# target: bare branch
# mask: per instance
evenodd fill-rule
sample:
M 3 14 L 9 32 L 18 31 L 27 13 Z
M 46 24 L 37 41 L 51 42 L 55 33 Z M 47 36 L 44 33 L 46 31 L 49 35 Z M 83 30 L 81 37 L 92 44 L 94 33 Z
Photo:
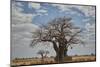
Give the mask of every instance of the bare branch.
M 72 44 L 76 44 L 83 43 L 79 37 L 78 39 L 78 35 L 82 32 L 82 29 L 81 31 L 79 27 L 75 27 L 73 23 L 69 22 L 71 21 L 71 18 L 61 17 L 63 18 L 56 18 L 48 23 L 49 24 L 44 25 L 42 24 L 41 28 L 35 32 L 34 31 L 33 36 L 34 40 L 33 38 L 31 45 L 35 46 L 33 45 L 36 44 L 40 42 L 47 42 L 47 41 L 52 43 L 55 50 L 56 51 L 60 50 L 59 49 L 57 46 L 57 42 L 58 44 L 58 46 L 66 46 L 68 49 L 68 45 L 69 46 Z
M 78 34 L 82 32 L 82 30 L 77 31 L 76 33 L 72 35 L 68 42 L 69 43 L 68 47 L 70 44 L 78 44 L 80 40 L 80 39 L 75 38 Z

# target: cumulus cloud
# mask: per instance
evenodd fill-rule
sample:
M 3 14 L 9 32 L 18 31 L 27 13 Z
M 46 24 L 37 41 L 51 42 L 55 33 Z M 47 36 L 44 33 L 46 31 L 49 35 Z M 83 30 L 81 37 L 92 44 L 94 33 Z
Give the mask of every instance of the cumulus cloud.
M 95 33 L 96 35 L 95 30 L 95 23 L 86 23 L 85 25 L 85 29 L 83 33 L 82 40 L 84 40 L 85 43 L 87 48 L 91 48 L 95 49 Z
M 28 4 L 30 8 L 36 9 L 40 9 L 41 7 L 39 3 L 30 3 Z
M 85 13 L 83 14 L 87 17 L 91 17 L 89 16 L 95 17 L 95 7 L 93 6 L 78 6 L 80 7 L 76 6 L 76 8 L 77 8 L 83 13 Z
M 28 14 L 22 13 L 23 9 L 20 7 L 18 7 L 19 3 L 20 2 L 13 2 L 12 5 L 12 23 L 15 24 L 27 23 L 31 23 L 32 22 L 32 18 L 36 16 L 36 14 Z M 21 3 L 20 4 L 21 6 Z
M 42 8 L 40 4 L 38 3 L 30 3 L 29 1 L 29 8 L 35 9 L 36 11 L 36 13 L 28 13 L 28 14 L 21 11 L 24 11 L 23 8 L 20 7 L 24 5 L 23 4 L 18 2 L 13 2 L 12 5 L 12 19 L 11 17 L 12 21 L 12 25 L 11 23 L 12 29 L 11 35 L 12 33 L 11 37 L 12 36 L 11 40 L 12 38 L 12 58 L 15 57 L 13 58 L 18 57 L 26 57 L 24 56 L 29 57 L 37 56 L 36 53 L 38 50 L 43 49 L 48 49 L 46 50 L 50 51 L 50 55 L 55 55 L 55 54 L 52 44 L 47 46 L 41 46 L 37 45 L 35 49 L 34 47 L 34 49 L 29 47 L 30 42 L 31 44 L 32 37 L 32 33 L 30 32 L 34 32 L 36 29 L 40 28 L 38 26 L 32 23 L 33 22 L 32 19 L 36 17 L 38 15 L 48 15 L 47 10 L 43 9 L 40 8 Z M 61 12 L 68 11 L 73 14 L 76 14 L 77 11 L 84 13 L 85 16 L 94 16 L 95 12 L 94 14 L 94 7 L 92 11 L 91 10 L 93 8 L 88 8 L 86 7 L 87 8 L 86 10 L 84 6 L 84 8 L 80 6 L 81 7 L 75 6 L 70 6 L 72 5 L 67 6 L 63 5 L 62 6 L 57 4 L 53 5 L 61 10 Z M 84 38 L 89 43 L 91 39 L 90 40 L 87 36 L 89 35 L 89 37 L 91 37 L 90 34 L 90 31 L 93 32 L 94 35 L 95 24 L 87 23 L 85 27 L 86 29 L 86 36 Z M 72 12 L 70 11 L 74 8 L 71 7 L 74 7 L 78 9 L 79 10 L 77 10 L 73 12 L 72 10 Z M 95 43 L 93 41 L 95 40 L 92 40 L 91 43 L 91 44 Z M 42 45 L 44 45 L 44 43 L 39 44 Z M 91 9 L 89 10 L 87 9 Z M 86 21 L 88 21 L 87 19 Z M 91 13 L 88 13 L 89 12 Z
M 59 12 L 70 11 L 67 7 L 68 7 L 68 5 L 64 5 L 56 4 L 52 4 L 52 6 L 56 7 L 62 11 Z
M 85 54 L 90 55 L 91 53 L 95 54 L 95 48 L 96 50 L 95 44 L 96 46 L 95 41 L 95 23 L 93 23 L 89 22 L 85 24 L 85 30 L 83 31 L 81 39 L 85 44 L 84 45 L 86 46 L 83 46 L 79 44 L 80 45 L 76 45 L 72 48 L 74 49 L 69 49 L 68 54 L 71 55 L 87 55 Z
M 85 27 L 86 29 L 86 31 L 90 32 L 95 33 L 95 23 L 89 24 L 91 23 L 86 23 Z
M 47 47 L 43 44 L 45 43 L 41 43 L 41 44 L 36 46 L 36 48 L 30 48 L 30 46 L 29 46 L 31 42 L 32 38 L 32 33 L 30 32 L 34 32 L 37 28 L 38 29 L 40 28 L 36 25 L 31 22 L 33 22 L 32 19 L 36 17 L 36 16 L 40 14 L 41 15 L 46 15 L 47 13 L 47 11 L 45 10 L 40 9 L 41 6 L 40 5 L 36 3 L 33 3 L 29 6 L 35 9 L 36 11 L 37 9 L 37 13 L 31 13 L 33 14 L 29 13 L 28 14 L 21 11 L 23 11 L 23 8 L 19 7 L 24 5 L 23 4 L 19 2 L 13 2 L 12 5 L 12 18 L 11 16 L 12 22 L 11 21 L 12 25 L 11 23 L 12 28 L 11 32 L 12 36 L 11 34 L 12 38 L 11 36 L 12 42 L 10 43 L 12 43 L 11 47 L 12 45 L 12 59 L 16 58 L 17 57 L 35 57 L 39 55 L 36 54 L 38 50 L 42 49 L 46 49 Z M 51 45 L 51 47 L 47 48 L 51 50 L 48 50 L 53 52 L 50 52 L 50 55 L 54 55 L 54 51 L 52 47 Z M 45 46 L 40 46 L 43 45 Z
M 95 7 L 93 6 L 88 6 L 76 5 L 66 5 L 56 4 L 52 4 L 52 6 L 56 7 L 61 10 L 59 11 L 62 12 L 68 12 L 72 14 L 76 14 L 77 12 L 81 14 L 83 14 L 88 17 L 89 16 L 93 16 L 94 18 L 95 14 Z
M 95 39 L 95 6 L 89 6 L 75 5 L 66 5 L 62 4 L 64 5 L 58 4 L 53 4 L 51 5 L 59 9 L 61 13 L 62 12 L 65 12 L 69 14 L 78 15 L 80 16 L 81 15 L 87 18 L 82 19 L 82 22 L 84 22 L 85 26 L 84 25 L 85 31 L 83 35 L 85 36 L 83 36 L 83 40 L 89 44 L 93 43 L 92 44 L 92 45 L 96 45 L 94 44 L 95 42 L 94 43 Z M 91 17 L 91 18 L 90 19 L 90 17 Z
M 47 11 L 43 9 L 39 10 L 37 10 L 37 12 L 42 13 L 47 13 Z
M 46 9 L 42 9 L 43 7 L 39 4 L 41 3 L 35 3 L 29 2 L 28 5 L 29 8 L 34 9 L 35 9 L 37 15 L 41 16 L 44 15 L 48 15 L 48 11 Z
M 20 3 L 22 2 L 19 2 L 15 5 L 21 6 L 20 7 L 24 5 Z
M 36 10 L 37 14 L 37 15 L 41 16 L 46 15 L 48 15 L 48 11 L 44 9 L 38 9 L 40 10 Z
M 30 50 L 28 47 L 32 39 L 32 33 L 31 32 L 35 31 L 38 27 L 38 26 L 33 24 L 32 21 L 32 19 L 37 15 L 35 14 L 28 14 L 22 13 L 22 9 L 23 10 L 21 7 L 17 6 L 22 4 L 21 3 L 19 4 L 19 2 L 13 2 L 12 5 L 12 22 L 11 27 L 12 25 L 12 32 L 11 30 L 12 36 L 12 56 L 16 56 L 15 55 L 17 56 L 20 55 L 20 52 L 17 51 L 19 50 L 24 52 L 24 49 L 29 49 Z M 17 53 L 18 55 L 16 55 Z
M 62 12 L 65 11 L 69 11 L 71 9 L 68 9 L 69 5 L 57 4 L 52 4 L 52 6 L 56 7 L 62 11 Z

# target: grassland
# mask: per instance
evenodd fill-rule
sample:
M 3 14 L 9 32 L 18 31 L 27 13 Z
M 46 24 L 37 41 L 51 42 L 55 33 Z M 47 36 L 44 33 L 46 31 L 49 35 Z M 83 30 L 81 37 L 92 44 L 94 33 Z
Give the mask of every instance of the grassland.
M 11 63 L 12 66 L 20 66 L 20 65 L 22 66 L 25 65 L 23 66 L 28 65 L 32 65 L 45 64 L 54 64 L 58 62 L 55 62 L 54 57 L 52 57 L 48 58 L 50 57 L 42 59 L 40 58 L 21 58 L 12 60 Z M 68 63 L 73 62 L 71 63 L 76 62 L 85 62 L 92 61 L 96 61 L 96 56 L 72 56 L 68 57 L 64 57 L 64 59 L 63 63 Z

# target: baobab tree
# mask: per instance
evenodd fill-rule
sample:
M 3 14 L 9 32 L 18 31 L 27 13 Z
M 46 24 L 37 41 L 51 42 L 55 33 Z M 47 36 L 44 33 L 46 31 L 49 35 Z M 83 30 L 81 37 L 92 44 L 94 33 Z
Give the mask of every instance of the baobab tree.
M 47 23 L 49 24 L 43 25 L 39 28 L 41 29 L 39 29 L 35 32 L 33 32 L 33 39 L 31 45 L 32 46 L 33 46 L 38 43 L 41 42 L 48 42 L 52 43 L 54 49 L 56 53 L 55 62 L 56 60 L 59 64 L 59 62 L 63 62 L 64 58 L 64 56 L 67 56 L 67 52 L 69 47 L 72 48 L 73 48 L 73 45 L 76 44 L 83 43 L 83 42 L 80 38 L 80 34 L 82 31 L 82 29 L 78 27 L 77 27 L 71 22 L 72 18 L 64 17 L 59 17 L 61 18 L 56 18 L 53 20 L 49 22 Z

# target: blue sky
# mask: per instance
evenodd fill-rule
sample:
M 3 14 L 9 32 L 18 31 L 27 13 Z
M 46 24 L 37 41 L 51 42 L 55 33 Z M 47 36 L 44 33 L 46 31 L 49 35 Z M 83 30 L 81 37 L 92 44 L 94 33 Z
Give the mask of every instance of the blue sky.
M 74 55 L 78 54 L 81 55 L 85 55 L 93 53 L 95 54 L 95 6 L 90 6 L 74 5 L 68 5 L 60 4 L 44 3 L 38 3 L 30 2 L 26 2 L 22 1 L 24 2 L 16 1 L 18 2 L 12 2 L 12 56 L 13 58 L 18 57 L 32 57 L 39 56 L 36 54 L 37 50 L 36 49 L 44 49 L 51 51 L 53 51 L 48 55 L 52 56 L 51 55 L 55 56 L 55 54 L 54 50 L 53 50 L 51 45 L 49 45 L 50 48 L 46 49 L 48 46 L 44 46 L 42 47 L 41 45 L 39 46 L 35 49 L 36 48 L 30 48 L 29 45 L 32 39 L 32 35 L 31 32 L 35 31 L 38 27 L 39 29 L 39 25 L 44 24 L 46 24 L 53 19 L 58 17 L 62 17 L 67 16 L 65 17 L 70 17 L 72 18 L 71 23 L 72 21 L 75 25 L 85 29 L 83 37 L 84 41 L 86 41 L 87 45 L 87 46 L 84 47 L 80 46 L 76 46 L 72 49 L 69 49 L 68 54 L 70 55 Z M 37 48 L 40 47 L 42 48 Z
M 32 6 L 29 7 L 29 2 L 21 2 L 22 6 L 17 5 L 19 6 L 19 7 L 23 9 L 23 11 L 21 12 L 28 14 L 39 13 L 36 11 L 40 10 L 44 10 L 48 12 L 46 13 L 49 15 L 40 15 L 42 16 L 38 15 L 33 19 L 33 23 L 36 22 L 34 23 L 39 24 L 44 23 L 42 24 L 47 23 L 51 20 L 58 17 L 64 17 L 62 16 L 71 17 L 73 19 L 75 24 L 80 25 L 84 25 L 85 23 L 81 20 L 84 20 L 86 18 L 90 18 L 94 19 L 95 18 L 85 16 L 84 12 L 83 12 L 76 7 L 71 7 L 66 9 L 69 9 L 63 12 L 61 12 L 59 11 L 61 10 L 56 7 L 52 6 L 52 4 L 46 3 L 40 3 L 41 8 L 39 9 L 32 8 Z M 73 12 L 75 12 L 75 14 L 70 14 Z M 40 13 L 44 14 L 41 12 L 40 12 Z M 68 6 L 70 6 L 69 4 Z M 45 21 L 45 19 L 46 19 L 46 20 Z

